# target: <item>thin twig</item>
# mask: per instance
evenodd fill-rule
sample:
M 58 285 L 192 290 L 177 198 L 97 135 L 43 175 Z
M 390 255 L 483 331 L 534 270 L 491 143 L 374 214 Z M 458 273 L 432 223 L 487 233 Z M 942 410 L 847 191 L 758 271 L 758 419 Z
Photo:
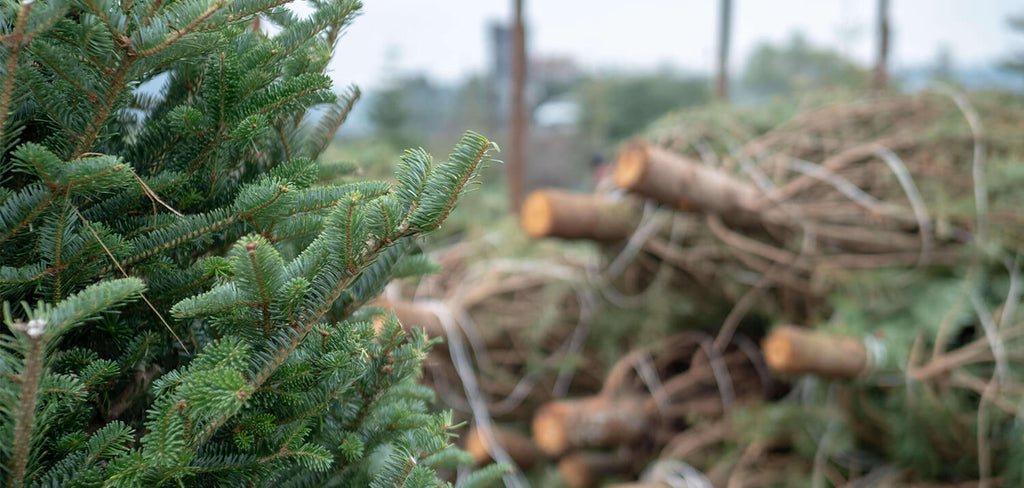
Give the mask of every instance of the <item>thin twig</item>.
M 445 330 L 450 354 L 457 372 L 462 382 L 466 397 L 469 402 L 475 423 L 479 428 L 480 434 L 486 442 L 488 452 L 495 461 L 513 466 L 514 471 L 504 476 L 505 485 L 514 488 L 524 488 L 530 486 L 514 461 L 508 453 L 502 446 L 498 437 L 494 433 L 494 426 L 488 410 L 487 405 L 481 394 L 477 381 L 456 323 L 450 311 L 441 302 L 427 302 L 423 305 L 436 314 Z
M 133 176 L 149 199 L 154 203 L 154 207 L 158 203 L 165 208 L 174 214 L 180 217 L 184 217 L 184 215 L 166 203 L 136 174 L 134 170 L 129 170 L 129 174 Z
M 988 202 L 987 187 L 985 179 L 985 166 L 986 148 L 984 140 L 984 130 L 980 116 L 964 94 L 950 85 L 943 83 L 938 83 L 936 89 L 939 93 L 949 96 L 957 106 L 967 121 L 972 134 L 973 147 L 972 175 L 974 190 L 976 214 L 976 226 L 974 234 L 978 241 L 984 241 Z
M 101 246 L 112 261 L 125 278 L 130 277 L 120 263 L 76 207 L 72 206 L 72 208 L 93 236 Z M 141 291 L 139 294 L 142 299 L 158 318 L 186 353 L 190 353 L 188 349 L 180 338 L 170 326 L 164 318 L 149 300 Z
M 897 155 L 891 150 L 876 143 L 875 148 L 877 156 L 885 162 L 893 172 L 909 200 L 915 217 L 917 221 L 919 233 L 921 237 L 921 252 L 918 264 L 921 265 L 927 263 L 933 248 L 932 224 L 924 201 L 910 173 Z

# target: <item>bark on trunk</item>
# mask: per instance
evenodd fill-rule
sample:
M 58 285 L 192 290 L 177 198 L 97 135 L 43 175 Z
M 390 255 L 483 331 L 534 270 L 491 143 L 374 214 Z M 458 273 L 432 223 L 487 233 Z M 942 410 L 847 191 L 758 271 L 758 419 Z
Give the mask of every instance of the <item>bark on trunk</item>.
M 535 464 L 541 456 L 539 449 L 529 438 L 517 432 L 504 428 L 495 426 L 491 429 L 497 443 L 505 450 L 516 464 L 523 470 L 528 470 Z M 478 465 L 492 460 L 490 453 L 490 444 L 480 430 L 478 426 L 474 426 L 466 435 L 465 449 Z
M 633 141 L 619 154 L 614 172 L 614 181 L 618 187 L 645 196 L 665 205 L 688 211 L 716 214 L 730 224 L 745 225 L 757 222 L 761 219 L 755 203 L 760 195 L 759 189 L 722 171 L 707 167 L 698 162 L 641 141 Z
M 866 373 L 868 368 L 868 354 L 863 342 L 858 339 L 802 330 L 795 327 L 788 326 L 774 330 L 763 342 L 762 349 L 768 366 L 777 373 L 792 374 L 804 374 L 809 373 L 832 378 L 852 378 Z
M 628 238 L 635 228 L 639 219 L 634 205 L 624 201 L 615 201 L 598 195 L 578 194 L 556 189 L 543 189 L 532 192 L 526 199 L 521 211 L 520 220 L 521 226 L 528 235 L 535 238 L 544 237 L 555 237 L 567 239 L 587 239 L 599 241 L 614 241 Z

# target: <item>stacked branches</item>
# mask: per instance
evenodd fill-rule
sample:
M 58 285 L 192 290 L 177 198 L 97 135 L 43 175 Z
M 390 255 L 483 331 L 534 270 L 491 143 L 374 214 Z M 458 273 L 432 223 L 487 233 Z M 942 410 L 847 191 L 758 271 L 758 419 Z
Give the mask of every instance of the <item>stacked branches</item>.
M 783 122 L 761 123 L 765 118 L 736 113 L 682 113 L 665 119 L 621 153 L 615 173 L 616 183 L 690 217 L 694 232 L 675 249 L 647 248 L 692 276 L 714 270 L 721 296 L 738 301 L 735 309 L 744 309 L 757 296 L 759 311 L 782 323 L 817 325 L 815 333 L 787 327 L 776 329 L 762 344 L 769 365 L 781 376 L 802 377 L 789 400 L 732 416 L 729 427 L 713 434 L 686 432 L 676 444 L 690 447 L 662 452 L 663 461 L 676 463 L 673 473 L 646 476 L 652 486 L 668 485 L 696 465 L 717 485 L 760 486 L 772 482 L 830 484 L 976 481 L 979 485 L 1020 484 L 1022 446 L 1015 434 L 1024 374 L 1020 361 L 1020 300 L 1024 221 L 1019 214 L 1024 147 L 1017 133 L 1024 117 L 1019 98 L 996 94 L 966 95 L 945 89 L 938 93 L 831 104 L 783 114 Z M 714 247 L 709 263 L 686 257 L 706 246 Z
M 646 282 L 678 287 L 678 294 L 712 309 L 724 302 L 733 311 L 719 321 L 716 342 L 727 343 L 739 328 L 758 324 L 743 317 L 754 314 L 781 325 L 762 342 L 767 363 L 780 376 L 798 381 L 785 401 L 734 411 L 720 422 L 687 427 L 667 443 L 638 486 L 674 486 L 680 483 L 710 483 L 715 486 L 814 485 L 948 483 L 1017 485 L 1021 482 L 1018 419 L 1023 383 L 1020 303 L 1024 221 L 1019 214 L 1024 146 L 1019 136 L 1024 110 L 1019 98 L 996 93 L 965 94 L 945 88 L 917 95 L 822 103 L 806 99 L 801 106 L 781 104 L 757 110 L 692 110 L 666 117 L 621 152 L 613 175 L 617 186 L 649 200 L 647 210 L 610 249 L 615 269 L 662 274 L 666 264 L 680 272 L 670 279 Z M 610 206 L 609 196 L 576 194 L 562 215 L 538 204 L 522 226 L 531 235 L 602 241 L 589 222 L 629 222 Z M 602 457 L 572 456 L 569 466 L 618 466 L 622 461 L 607 452 Z M 615 268 L 624 255 L 637 257 L 630 266 Z M 814 332 L 788 325 L 814 326 Z M 650 213 L 650 201 L 662 206 Z
M 361 6 L 358 1 L 312 2 L 313 14 L 299 19 L 278 0 L 86 2 L 55 1 L 1 5 L 0 186 L 0 289 L 5 324 L 0 333 L 0 484 L 7 486 L 163 486 L 167 485 L 432 486 L 443 484 L 434 471 L 472 461 L 452 445 L 452 414 L 427 412 L 433 393 L 415 384 L 431 341 L 419 330 L 407 335 L 392 315 L 376 331 L 363 307 L 396 274 L 416 274 L 433 268 L 406 254 L 415 236 L 434 231 L 449 215 L 466 185 L 489 159 L 492 143 L 469 132 L 446 161 L 435 163 L 421 150 L 407 152 L 395 183 L 355 181 L 318 187 L 319 158 L 359 94 L 355 89 L 338 96 L 324 72 L 339 37 Z M 471 485 L 499 473 L 501 467 L 484 469 L 467 481 Z M 308 108 L 325 108 L 317 123 L 303 121 Z M 259 31 L 260 20 L 275 24 L 275 36 Z

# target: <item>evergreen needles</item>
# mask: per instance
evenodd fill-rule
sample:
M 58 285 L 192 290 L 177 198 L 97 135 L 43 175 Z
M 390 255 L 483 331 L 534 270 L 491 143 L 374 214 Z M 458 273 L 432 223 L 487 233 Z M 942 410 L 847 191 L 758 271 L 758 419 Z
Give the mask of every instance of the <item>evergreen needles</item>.
M 437 469 L 467 464 L 467 456 L 451 446 L 453 423 L 449 413 L 430 413 L 431 391 L 415 384 L 431 340 L 417 330 L 408 335 L 392 316 L 375 331 L 370 310 L 360 310 L 394 276 L 410 276 L 435 268 L 420 256 L 405 257 L 412 239 L 440 226 L 495 145 L 481 136 L 468 132 L 446 161 L 434 164 L 422 149 L 406 153 L 396 183 L 354 181 L 316 187 L 318 159 L 360 94 L 355 88 L 338 96 L 324 72 L 339 36 L 361 7 L 359 1 L 312 1 L 313 14 L 301 19 L 276 0 L 44 0 L 0 4 L 0 291 L 4 302 L 4 324 L 0 337 L 0 486 L 438 486 Z M 500 466 L 470 476 L 466 487 L 501 475 Z M 320 120 L 308 124 L 303 117 L 313 107 L 322 108 Z M 258 27 L 266 20 L 278 33 L 270 37 Z

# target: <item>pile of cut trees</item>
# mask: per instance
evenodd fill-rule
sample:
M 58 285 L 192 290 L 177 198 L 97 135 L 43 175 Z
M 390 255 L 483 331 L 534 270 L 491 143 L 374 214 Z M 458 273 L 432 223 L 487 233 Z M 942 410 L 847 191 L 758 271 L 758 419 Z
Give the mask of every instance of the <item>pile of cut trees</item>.
M 744 362 L 736 349 L 725 348 L 717 355 L 752 381 L 736 388 L 735 405 L 711 393 L 660 395 L 700 373 L 724 394 L 701 347 L 678 347 L 674 355 L 694 357 L 687 370 L 651 373 L 662 385 L 645 389 L 608 388 L 629 357 L 615 366 L 599 395 L 545 404 L 533 414 L 533 437 L 540 452 L 560 456 L 559 469 L 570 486 L 593 486 L 610 475 L 640 477 L 631 487 L 705 486 L 764 486 L 772 483 L 844 486 L 904 485 L 955 486 L 965 480 L 979 486 L 1018 486 L 1024 479 L 1024 432 L 1019 421 L 1024 395 L 1024 317 L 1019 305 L 1024 287 L 1024 171 L 1024 107 L 1019 100 L 996 95 L 971 98 L 951 91 L 830 104 L 792 114 L 785 122 L 760 130 L 750 129 L 745 145 L 735 145 L 735 129 L 744 119 L 690 114 L 670 117 L 622 149 L 614 165 L 615 192 L 579 194 L 556 189 L 540 189 L 528 197 L 520 214 L 522 228 L 529 236 L 614 242 L 641 249 L 640 255 L 670 266 L 700 287 L 679 290 L 680 295 L 711 294 L 734 305 L 713 342 L 733 345 L 742 316 L 755 311 L 776 324 L 755 349 L 775 377 L 792 381 L 793 388 L 782 400 L 766 402 L 755 362 Z

